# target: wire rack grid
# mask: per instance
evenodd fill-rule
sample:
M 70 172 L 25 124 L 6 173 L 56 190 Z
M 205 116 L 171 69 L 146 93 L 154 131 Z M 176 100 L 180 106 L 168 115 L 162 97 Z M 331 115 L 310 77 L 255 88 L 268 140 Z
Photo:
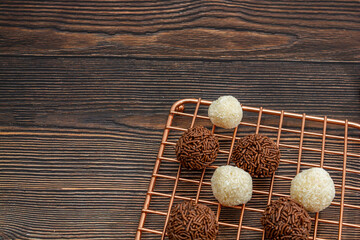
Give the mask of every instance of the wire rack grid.
M 345 203 L 345 191 L 355 191 L 355 197 L 360 195 L 360 188 L 358 184 L 360 173 L 360 169 L 347 167 L 348 157 L 358 163 L 360 159 L 359 151 L 360 147 L 360 124 L 352 122 L 327 118 L 287 112 L 254 107 L 242 106 L 245 117 L 248 112 L 257 114 L 253 122 L 242 121 L 230 134 L 215 133 L 216 127 L 211 125 L 213 133 L 220 139 L 227 139 L 230 143 L 229 151 L 223 150 L 220 143 L 220 153 L 226 154 L 226 164 L 230 164 L 232 150 L 237 139 L 238 130 L 245 126 L 252 127 L 257 134 L 262 129 L 273 131 L 276 135 L 276 143 L 282 152 L 286 149 L 297 151 L 297 159 L 289 159 L 281 157 L 280 165 L 289 164 L 294 170 L 293 176 L 277 174 L 279 170 L 273 174 L 266 189 L 253 189 L 253 194 L 266 196 L 265 204 L 269 204 L 273 197 L 290 196 L 288 194 L 274 190 L 274 181 L 279 180 L 291 181 L 295 175 L 300 172 L 300 167 L 321 167 L 327 170 L 339 173 L 339 183 L 335 182 L 336 194 L 340 196 L 330 204 L 339 208 L 331 220 L 319 215 L 318 213 L 312 215 L 312 229 L 310 239 L 330 239 L 319 237 L 319 224 L 328 224 L 331 229 L 337 229 L 336 239 L 342 239 L 344 227 L 354 230 L 360 229 L 360 203 L 360 198 L 356 199 L 350 203 Z M 176 142 L 169 140 L 169 131 L 185 132 L 187 128 L 173 125 L 174 117 L 181 116 L 191 118 L 191 123 L 189 127 L 193 127 L 198 120 L 211 122 L 207 116 L 199 114 L 200 106 L 209 106 L 212 102 L 200 99 L 184 99 L 176 102 L 171 108 L 162 139 L 140 219 L 135 238 L 137 240 L 143 239 L 141 234 L 145 233 L 153 235 L 152 239 L 166 239 L 166 227 L 174 200 L 190 200 L 216 207 L 216 216 L 220 226 L 232 228 L 236 231 L 231 239 L 240 239 L 243 230 L 258 232 L 264 240 L 264 231 L 261 226 L 250 226 L 243 223 L 246 216 L 245 211 L 260 213 L 264 212 L 263 208 L 247 206 L 246 204 L 232 207 L 240 212 L 237 223 L 231 223 L 219 220 L 222 207 L 216 200 L 210 200 L 206 198 L 201 198 L 201 191 L 204 186 L 211 186 L 211 182 L 204 179 L 207 169 L 216 169 L 215 163 L 201 171 L 199 181 L 181 176 L 182 169 L 179 163 L 175 176 L 158 173 L 162 162 L 180 163 L 175 157 L 164 156 L 165 146 L 175 146 Z M 197 189 L 193 197 L 178 196 L 177 189 L 180 181 L 195 185 Z M 163 215 L 164 219 L 161 225 L 163 230 L 157 230 L 145 226 L 146 219 L 148 214 Z M 165 211 L 151 210 L 150 205 L 153 196 L 168 198 L 169 202 Z M 169 179 L 173 181 L 173 186 L 169 193 L 156 192 L 155 187 L 157 179 Z M 281 143 L 281 136 L 284 132 L 300 135 L 298 145 Z M 311 152 L 319 154 L 319 163 L 307 162 L 303 160 L 304 151 Z M 319 147 L 305 146 L 304 141 L 305 136 L 311 136 L 319 138 Z M 341 163 L 335 166 L 323 163 L 326 155 L 341 157 Z M 299 130 L 283 127 L 284 119 L 299 120 Z M 344 222 L 344 209 L 356 210 L 352 222 Z M 341 149 L 326 149 L 325 144 L 330 139 L 341 143 Z M 343 128 L 342 134 L 328 134 L 327 129 L 329 124 Z M 270 116 L 278 116 L 277 126 L 262 123 L 262 119 Z M 319 131 L 305 131 L 305 124 L 311 122 L 320 124 Z M 184 113 L 184 106 L 193 105 L 194 109 L 192 113 Z M 349 128 L 356 131 L 355 137 L 348 136 Z M 354 143 L 354 150 L 348 151 L 348 141 Z M 351 174 L 351 181 L 355 180 L 354 184 L 347 184 L 347 175 Z M 360 234 L 350 235 L 360 238 Z

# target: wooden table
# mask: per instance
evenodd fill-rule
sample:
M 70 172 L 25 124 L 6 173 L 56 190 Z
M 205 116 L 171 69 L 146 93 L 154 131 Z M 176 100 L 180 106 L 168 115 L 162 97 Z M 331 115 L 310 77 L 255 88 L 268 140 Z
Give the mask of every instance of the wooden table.
M 120 1 L 19 1 L 2 1 L 0 8 L 0 135 L 0 239 L 134 239 L 149 182 L 169 110 L 174 101 L 185 98 L 200 98 L 214 100 L 221 95 L 233 95 L 246 105 L 334 118 L 360 123 L 360 87 L 359 72 L 360 48 L 359 17 L 360 5 L 358 1 L 165 1 L 124 2 Z M 343 239 L 360 239 L 360 230 L 347 233 Z M 360 224 L 360 212 L 353 212 L 353 223 Z M 350 181 L 358 183 L 359 175 L 350 176 Z M 360 195 L 356 192 L 352 203 L 356 204 Z M 325 231 L 324 238 L 337 239 Z M 225 234 L 218 239 L 233 239 Z M 150 239 L 159 239 L 155 234 Z

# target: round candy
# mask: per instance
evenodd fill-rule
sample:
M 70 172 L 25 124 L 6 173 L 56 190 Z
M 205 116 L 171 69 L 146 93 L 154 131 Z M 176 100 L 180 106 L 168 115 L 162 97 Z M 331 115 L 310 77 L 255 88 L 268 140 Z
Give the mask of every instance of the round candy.
M 202 169 L 210 165 L 216 159 L 219 149 L 219 143 L 217 138 L 212 134 L 210 130 L 202 126 L 196 126 L 198 127 L 191 128 L 180 137 L 176 145 L 176 150 L 175 148 L 177 158 L 181 163 L 185 167 L 189 169 Z
M 210 208 L 205 205 L 201 204 L 197 204 L 192 201 L 185 201 L 179 204 L 174 205 L 171 211 L 169 220 L 168 224 L 166 228 L 167 233 L 170 240 L 188 239 L 191 240 L 199 239 L 210 240 L 215 240 L 218 233 L 218 223 L 216 217 L 214 213 Z
M 247 203 L 251 199 L 252 195 L 252 179 L 250 175 L 242 169 L 235 167 L 227 165 L 228 166 L 222 166 L 216 169 L 211 179 L 211 185 L 214 197 L 223 205 L 226 206 L 234 206 Z
M 308 239 L 311 226 L 311 220 L 309 215 L 303 207 L 299 204 L 290 198 L 286 197 L 282 197 L 279 199 L 270 203 L 267 207 L 263 213 L 261 220 L 262 225 L 264 226 L 265 234 L 266 239 L 289 240 L 291 239 L 304 240 Z
M 290 192 L 292 198 L 304 206 L 307 211 L 312 212 L 317 212 L 321 211 L 326 208 L 330 205 L 335 196 L 335 190 L 334 183 L 328 172 L 321 168 L 312 168 L 307 170 L 303 171 L 295 176 L 291 183 L 291 187 Z
M 215 101 L 211 104 L 208 110 L 208 116 L 209 116 L 212 123 L 217 126 L 220 127 L 228 129 L 234 128 L 239 125 L 242 119 L 243 115 L 242 107 L 241 107 L 240 103 L 237 99 L 232 96 L 224 96 L 220 97 Z
M 243 169 L 249 173 L 253 177 L 259 177 L 259 178 L 271 176 L 273 172 L 275 172 L 279 165 L 280 159 L 280 151 L 276 144 L 269 138 L 265 136 L 258 134 L 253 134 L 240 139 L 234 149 L 232 155 L 232 160 L 238 167 Z

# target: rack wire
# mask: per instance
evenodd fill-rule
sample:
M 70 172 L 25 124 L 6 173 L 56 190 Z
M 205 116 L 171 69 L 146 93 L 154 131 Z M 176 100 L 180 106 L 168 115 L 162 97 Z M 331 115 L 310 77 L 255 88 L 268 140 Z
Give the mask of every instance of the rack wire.
M 222 133 L 217 133 L 215 125 L 210 125 L 214 134 L 220 139 L 224 139 L 230 141 L 230 147 L 228 151 L 223 149 L 220 142 L 220 153 L 226 155 L 226 164 L 230 164 L 232 149 L 243 127 L 250 127 L 254 129 L 253 134 L 263 130 L 273 131 L 276 136 L 276 144 L 282 151 L 297 151 L 296 159 L 281 157 L 280 165 L 287 164 L 294 170 L 294 174 L 287 175 L 279 174 L 280 168 L 273 174 L 266 189 L 253 189 L 253 194 L 261 195 L 266 197 L 264 205 L 269 204 L 274 197 L 289 196 L 289 194 L 274 189 L 275 182 L 284 180 L 290 182 L 296 174 L 300 172 L 301 167 L 320 167 L 339 174 L 339 182 L 335 184 L 337 198 L 330 205 L 339 207 L 336 212 L 332 211 L 332 220 L 321 213 L 312 214 L 312 229 L 310 239 L 330 239 L 319 237 L 321 224 L 327 224 L 333 232 L 337 230 L 333 237 L 337 239 L 344 239 L 344 226 L 351 232 L 358 231 L 351 234 L 352 239 L 360 239 L 360 191 L 359 183 L 360 170 L 355 163 L 360 163 L 360 124 L 343 120 L 330 119 L 326 117 L 317 117 L 304 114 L 299 114 L 254 107 L 242 106 L 244 113 L 244 118 L 240 125 L 231 132 L 226 134 Z M 231 207 L 238 210 L 239 214 L 237 223 L 221 221 L 220 216 L 223 207 L 215 200 L 200 196 L 204 186 L 211 186 L 211 182 L 204 179 L 207 171 L 219 167 L 214 164 L 200 172 L 196 171 L 192 174 L 199 174 L 201 179 L 197 180 L 182 176 L 182 169 L 177 158 L 165 156 L 164 152 L 167 146 L 173 147 L 177 142 L 169 140 L 169 131 L 178 131 L 180 135 L 188 129 L 174 125 L 174 118 L 181 116 L 191 118 L 190 128 L 198 121 L 211 123 L 207 116 L 198 113 L 201 106 L 209 106 L 212 102 L 200 99 L 182 99 L 172 105 L 162 139 L 140 219 L 135 238 L 137 240 L 143 239 L 142 234 L 146 233 L 152 235 L 151 239 L 165 239 L 166 233 L 165 229 L 169 218 L 170 212 L 175 200 L 190 200 L 211 206 L 216 207 L 216 214 L 219 225 L 234 229 L 235 233 L 231 239 L 240 239 L 243 230 L 258 232 L 264 240 L 264 231 L 261 226 L 253 226 L 243 223 L 247 216 L 245 212 L 263 213 L 264 209 L 256 206 L 243 205 Z M 192 184 L 196 187 L 195 197 L 182 196 L 176 193 L 180 182 Z M 163 211 L 151 209 L 151 200 L 155 196 L 169 199 L 169 203 Z M 156 224 L 162 226 L 160 230 L 145 226 L 146 219 L 148 214 L 163 216 L 163 220 Z M 158 179 L 165 179 L 173 181 L 172 189 L 167 193 L 156 191 L 155 187 Z M 160 165 L 165 162 L 178 164 L 175 176 L 159 173 Z M 285 133 L 299 134 L 299 144 L 294 144 L 281 143 L 281 136 Z M 319 163 L 315 163 L 304 160 L 305 151 L 319 154 Z M 319 146 L 308 146 L 304 144 L 304 140 L 307 136 L 318 138 Z M 283 127 L 284 120 L 301 121 L 298 125 L 300 129 Z M 275 124 L 261 124 L 264 119 L 271 116 L 279 117 Z M 313 123 L 322 131 L 307 130 L 304 125 Z M 325 163 L 325 159 L 342 158 L 336 165 Z M 352 219 L 352 221 L 344 221 L 344 213 L 347 209 L 353 216 L 346 220 Z M 346 191 L 352 191 L 351 204 L 346 202 Z M 252 122 L 247 120 L 246 114 L 257 113 Z M 338 127 L 334 134 L 328 133 L 330 125 Z M 193 113 L 185 113 L 183 109 L 194 108 Z M 333 149 L 328 149 L 325 145 L 330 145 Z M 351 166 L 347 167 L 348 161 L 352 162 Z M 351 150 L 347 149 L 351 141 Z M 331 142 L 337 142 L 336 147 Z M 350 130 L 352 135 L 348 136 Z M 256 199 L 249 202 L 260 200 Z

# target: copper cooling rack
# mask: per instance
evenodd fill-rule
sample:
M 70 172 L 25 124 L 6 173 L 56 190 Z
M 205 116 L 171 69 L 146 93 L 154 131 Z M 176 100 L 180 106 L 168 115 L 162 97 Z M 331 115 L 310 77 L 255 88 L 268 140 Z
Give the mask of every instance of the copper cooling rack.
M 243 106 L 244 118 L 240 125 L 229 133 L 212 125 L 206 113 L 207 108 L 212 102 L 199 99 L 184 99 L 178 101 L 171 107 L 146 197 L 135 239 L 165 239 L 166 235 L 165 230 L 174 201 L 191 200 L 211 206 L 215 211 L 220 227 L 220 235 L 222 227 L 233 229 L 234 235 L 227 239 L 246 239 L 244 231 L 257 233 L 260 237 L 251 239 L 264 239 L 264 232 L 261 226 L 257 222 L 254 227 L 246 218 L 251 212 L 259 214 L 263 212 L 264 207 L 248 205 L 253 201 L 262 201 L 254 195 L 263 196 L 264 206 L 280 196 L 289 196 L 289 193 L 275 186 L 277 181 L 285 181 L 289 184 L 295 175 L 305 168 L 316 167 L 321 167 L 327 170 L 334 179 L 336 191 L 336 196 L 330 207 L 334 211 L 312 214 L 312 229 L 310 239 L 360 239 L 360 124 L 352 122 L 321 117 L 278 111 L 262 108 Z M 236 222 L 229 222 L 220 217 L 224 208 L 209 194 L 202 196 L 202 192 L 206 186 L 209 190 L 211 173 L 219 166 L 225 164 L 230 164 L 231 153 L 237 138 L 252 133 L 261 133 L 265 130 L 267 135 L 273 132 L 273 139 L 280 148 L 282 155 L 281 162 L 278 170 L 261 189 L 256 189 L 254 182 L 253 199 L 247 204 L 231 207 L 240 213 L 236 215 Z M 223 147 L 220 140 L 220 154 L 225 155 L 223 164 L 215 163 L 202 171 L 192 171 L 191 176 L 198 175 L 198 179 L 182 175 L 186 170 L 182 168 L 174 155 L 166 154 L 166 151 L 173 151 L 177 139 L 169 137 L 172 132 L 177 132 L 179 136 L 189 128 L 199 124 L 210 126 L 214 134 L 221 140 L 228 141 L 229 148 Z M 169 200 L 162 210 L 152 209 L 152 200 L 155 196 Z M 180 183 L 193 185 L 193 196 L 184 196 L 178 192 Z M 156 189 L 157 182 L 164 179 L 171 182 L 169 191 L 165 193 Z M 163 164 L 173 163 L 177 167 L 174 174 L 165 174 L 160 171 Z M 155 225 L 149 215 L 163 217 Z M 284 134 L 292 134 L 288 139 L 294 140 L 289 143 L 282 140 Z M 310 159 L 318 159 L 318 162 L 308 161 L 308 153 L 318 156 Z M 287 165 L 286 175 L 281 174 L 281 165 Z M 332 232 L 331 236 L 322 237 L 321 232 Z M 293 157 L 287 157 L 286 152 L 296 151 Z M 309 138 L 313 138 L 310 145 L 305 142 Z M 189 121 L 187 126 L 177 126 L 186 124 L 186 117 Z M 344 213 L 349 213 L 346 218 L 344 220 Z M 190 109 L 190 113 L 183 111 Z M 203 113 L 199 110 L 204 107 Z M 175 121 L 180 116 L 181 120 Z M 167 164 L 162 168 L 168 168 Z M 351 235 L 344 234 L 345 231 Z M 285 126 L 285 122 L 290 124 Z

